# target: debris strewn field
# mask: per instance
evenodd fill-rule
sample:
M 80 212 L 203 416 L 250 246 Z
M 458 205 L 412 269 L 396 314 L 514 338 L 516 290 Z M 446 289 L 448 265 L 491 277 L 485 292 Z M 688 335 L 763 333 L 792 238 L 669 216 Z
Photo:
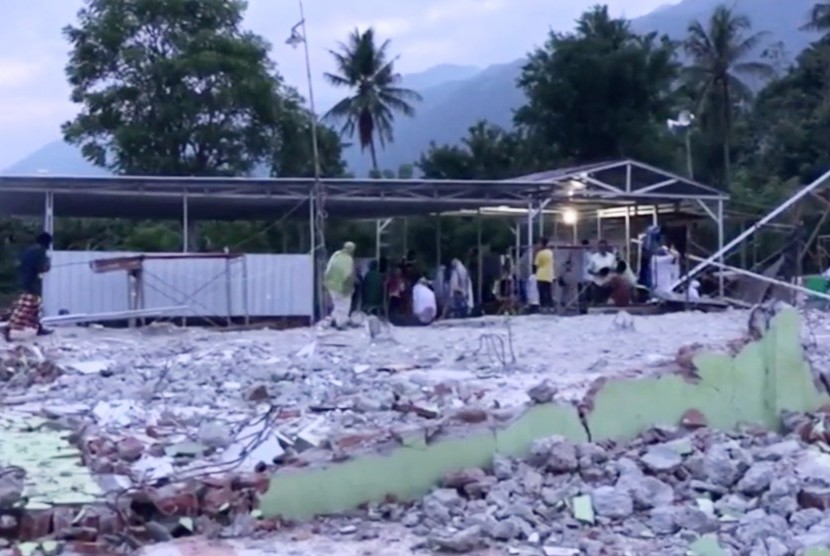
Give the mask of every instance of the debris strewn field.
M 409 554 L 438 549 L 457 552 L 507 549 L 514 554 L 676 554 L 717 540 L 746 554 L 786 554 L 816 540 L 830 542 L 830 527 L 819 514 L 830 507 L 830 470 L 823 484 L 824 455 L 802 445 L 826 441 L 803 435 L 823 423 L 824 416 L 792 416 L 787 439 L 748 428 L 728 437 L 705 429 L 659 428 L 628 444 L 571 444 L 560 437 L 538 440 L 526 462 L 497 457 L 491 468 L 469 469 L 444 478 L 444 484 L 417 504 L 389 502 L 353 514 L 284 529 L 286 523 L 258 519 L 257 500 L 274 472 L 341 461 L 389 443 L 410 430 L 441 427 L 458 432 L 487 420 L 508 420 L 536 402 L 582 400 L 597 379 L 682 372 L 698 349 L 732 351 L 747 338 L 748 312 L 732 311 L 710 314 L 684 313 L 647 317 L 614 316 L 489 318 L 445 322 L 422 328 L 355 329 L 342 332 L 320 329 L 232 332 L 154 325 L 137 331 L 74 327 L 0 351 L 3 418 L 15 424 L 15 440 L 25 433 L 38 442 L 47 432 L 73 446 L 81 480 L 60 479 L 65 467 L 47 465 L 55 450 L 32 450 L 20 457 L 6 449 L 3 464 L 26 474 L 8 475 L 8 501 L 0 483 L 0 509 L 26 505 L 49 518 L 13 531 L 28 539 L 57 534 L 59 500 L 94 496 L 109 503 L 80 517 L 63 512 L 84 542 L 101 542 L 89 529 L 116 530 L 128 513 L 135 517 L 126 547 L 191 535 L 246 537 L 241 549 L 257 550 L 256 535 L 285 541 L 287 554 L 320 553 L 321 542 L 354 543 L 356 554 L 384 547 L 378 554 Z M 819 372 L 827 359 L 823 346 L 830 335 L 830 320 L 814 317 L 805 328 L 805 340 Z M 101 493 L 78 493 L 90 475 Z

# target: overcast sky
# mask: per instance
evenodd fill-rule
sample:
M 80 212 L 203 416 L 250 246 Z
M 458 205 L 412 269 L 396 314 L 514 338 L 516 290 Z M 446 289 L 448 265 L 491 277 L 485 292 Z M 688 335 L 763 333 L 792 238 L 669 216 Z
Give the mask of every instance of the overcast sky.
M 515 60 L 544 40 L 548 29 L 567 30 L 578 15 L 598 0 L 411 0 L 391 2 L 387 0 L 305 0 L 305 6 L 312 67 L 318 104 L 325 107 L 337 95 L 322 83 L 321 73 L 331 69 L 327 49 L 332 48 L 353 29 L 373 26 L 381 37 L 392 39 L 392 52 L 402 55 L 398 65 L 400 73 L 418 72 L 439 64 L 450 63 L 485 67 L 491 64 Z M 84 0 L 15 0 L 4 3 L 0 31 L 0 169 L 7 167 L 43 145 L 60 137 L 59 125 L 74 115 L 76 109 L 68 100 L 69 93 L 63 73 L 68 47 L 61 34 L 62 27 L 71 23 Z M 285 79 L 306 94 L 305 69 L 302 52 L 284 44 L 291 28 L 300 18 L 296 0 L 249 0 L 248 27 L 266 37 L 274 46 L 272 55 Z M 677 0 L 606 0 L 614 14 L 636 17 Z

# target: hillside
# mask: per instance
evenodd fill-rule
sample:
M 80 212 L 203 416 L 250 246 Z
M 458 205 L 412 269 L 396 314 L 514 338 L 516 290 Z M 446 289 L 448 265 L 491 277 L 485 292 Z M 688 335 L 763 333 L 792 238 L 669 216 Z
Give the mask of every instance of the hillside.
M 482 70 L 470 66 L 440 65 L 421 73 L 404 77 L 404 85 L 419 91 L 424 98 L 414 119 L 400 119 L 396 129 L 396 141 L 378 155 L 383 168 L 396 169 L 400 164 L 414 162 L 433 140 L 438 143 L 454 143 L 466 134 L 467 129 L 478 120 L 485 119 L 500 125 L 510 125 L 513 110 L 523 103 L 523 95 L 515 86 L 523 61 L 519 60 L 512 63 L 492 66 Z M 814 0 L 732 0 L 736 8 L 751 16 L 755 29 L 768 31 L 767 44 L 781 41 L 790 60 L 814 39 L 812 34 L 799 30 L 805 21 Z M 641 32 L 656 30 L 677 39 L 683 38 L 690 20 L 706 18 L 722 0 L 685 0 L 675 5 L 665 6 L 633 21 L 634 28 Z M 24 174 L 46 169 L 55 174 L 95 175 L 102 172 L 84 161 L 76 149 L 57 141 L 47 145 L 4 171 L 8 174 Z M 362 155 L 357 147 L 350 147 L 345 154 L 350 169 L 358 175 L 367 175 L 369 168 L 368 156 Z

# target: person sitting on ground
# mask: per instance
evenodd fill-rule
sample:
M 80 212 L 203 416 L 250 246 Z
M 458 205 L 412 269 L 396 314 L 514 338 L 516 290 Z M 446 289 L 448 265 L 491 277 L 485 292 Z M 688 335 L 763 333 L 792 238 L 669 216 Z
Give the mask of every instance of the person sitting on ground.
M 415 284 L 412 289 L 412 308 L 415 324 L 428 325 L 432 323 L 435 319 L 437 314 L 437 306 L 436 297 L 433 291 L 428 286 L 429 282 L 424 278 L 420 278 Z
M 38 336 L 46 336 L 54 331 L 44 328 L 40 320 L 40 315 L 42 307 L 43 285 L 43 275 L 51 270 L 51 265 L 48 251 L 52 243 L 52 236 L 45 231 L 37 236 L 35 244 L 28 248 L 20 257 L 18 267 L 21 291 L 12 310 L 7 324 L 2 330 L 3 337 L 7 342 L 11 342 L 11 332 L 29 329 L 35 329 Z
M 606 275 L 607 279 L 605 286 L 608 290 L 608 303 L 616 307 L 627 307 L 631 304 L 633 291 L 636 284 L 636 279 L 632 280 L 628 275 L 630 272 L 624 261 L 620 261 L 619 265 L 611 272 L 605 269 L 601 270 L 602 274 Z
M 637 284 L 637 277 L 625 261 L 621 260 L 616 265 L 615 273 L 623 277 L 626 281 L 632 288 L 636 288 Z
M 606 240 L 600 239 L 597 245 L 597 251 L 590 255 L 590 262 L 587 271 L 591 278 L 591 297 L 593 302 L 597 304 L 602 304 L 607 301 L 610 290 L 606 284 L 613 270 L 615 270 L 617 262 L 617 257 L 610 249 Z

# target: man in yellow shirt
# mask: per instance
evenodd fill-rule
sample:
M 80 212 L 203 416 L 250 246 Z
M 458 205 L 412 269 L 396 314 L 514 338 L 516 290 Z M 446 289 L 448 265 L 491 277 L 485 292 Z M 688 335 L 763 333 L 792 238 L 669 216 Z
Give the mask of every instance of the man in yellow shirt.
M 539 239 L 534 260 L 536 282 L 539 295 L 539 302 L 542 313 L 552 310 L 553 306 L 553 298 L 554 264 L 554 259 L 553 252 L 548 245 L 548 239 L 543 237 Z

